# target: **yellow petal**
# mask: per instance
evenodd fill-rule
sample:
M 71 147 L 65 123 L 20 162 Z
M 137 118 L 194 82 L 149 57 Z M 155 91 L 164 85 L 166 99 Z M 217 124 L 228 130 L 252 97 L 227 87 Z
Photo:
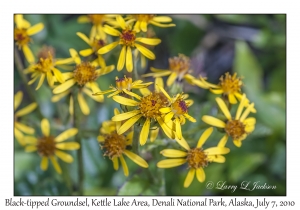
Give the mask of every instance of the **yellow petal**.
M 254 106 L 254 103 L 253 103 L 249 105 L 246 109 L 242 115 L 239 120 L 242 122 L 245 120 L 250 113 Z
M 55 61 L 55 65 L 61 65 L 74 63 L 74 59 L 72 58 L 68 58 L 64 59 L 58 59 Z
M 103 31 L 108 34 L 114 36 L 118 36 L 122 33 L 117 30 L 107 25 L 106 25 L 103 27 Z
M 196 170 L 196 176 L 199 182 L 201 182 L 201 183 L 205 181 L 205 173 L 202 167 L 197 169 Z
M 29 64 L 30 63 L 34 63 L 35 61 L 35 60 L 34 56 L 32 52 L 28 46 L 29 45 L 23 45 L 22 48 L 23 52 L 25 57 Z
M 223 113 L 228 120 L 231 120 L 231 115 L 225 103 L 221 98 L 217 97 L 216 100 L 217 103 Z
M 120 161 L 123 168 L 124 175 L 127 176 L 129 175 L 129 171 L 126 163 L 122 155 L 120 157 Z
M 38 141 L 35 137 L 31 136 L 26 136 L 25 135 L 24 140 L 27 144 L 35 144 L 33 145 L 37 144 L 37 140 Z
M 140 25 L 140 27 L 143 32 L 147 32 L 147 22 L 146 21 L 142 21 Z
M 60 100 L 64 97 L 68 95 L 70 92 L 71 91 L 65 91 L 65 92 L 52 96 L 51 101 L 52 102 L 56 102 Z
M 229 103 L 232 104 L 236 104 L 237 102 L 236 98 L 235 98 L 234 94 L 230 94 L 228 95 Z
M 163 24 L 153 21 L 149 21 L 150 23 L 156 26 L 164 28 L 167 27 L 173 27 L 177 25 L 173 24 Z
M 149 166 L 148 164 L 144 159 L 132 152 L 127 150 L 126 151 L 125 149 L 124 154 L 134 162 L 140 166 L 144 168 L 148 168 Z
M 81 60 L 76 50 L 72 48 L 70 48 L 69 51 L 71 56 L 76 64 L 80 64 L 81 62 Z
M 39 76 L 35 76 L 33 79 L 28 82 L 28 85 L 30 85 L 34 83 L 37 79 Z
M 245 131 L 249 134 L 249 133 L 254 132 L 252 131 L 256 128 L 255 127 L 254 125 L 249 125 L 245 127 Z
M 256 119 L 254 117 L 250 117 L 246 119 L 242 122 L 246 125 L 250 125 L 249 126 L 257 124 L 256 123 Z
M 169 127 L 168 126 L 162 119 L 161 117 L 157 117 L 157 121 L 160 125 L 164 132 L 167 136 L 168 137 L 171 139 L 174 139 L 175 137 L 175 135 L 172 129 Z
M 69 110 L 70 115 L 73 115 L 74 113 L 74 101 L 72 96 L 70 96 Z
M 23 116 L 28 114 L 31 113 L 35 108 L 36 110 L 37 104 L 38 103 L 33 102 L 35 103 L 32 103 L 16 112 L 15 115 L 17 117 Z
M 118 61 L 117 66 L 117 70 L 119 71 L 123 69 L 125 62 L 126 48 L 126 46 L 124 45 L 121 50 Z
M 226 124 L 222 121 L 214 117 L 206 115 L 205 114 L 202 118 L 202 122 L 203 121 L 208 124 L 214 126 L 222 128 L 225 128 Z
M 113 100 L 114 100 L 119 103 L 127 106 L 138 106 L 139 104 L 140 103 L 131 99 L 126 98 L 121 96 L 113 96 Z
M 240 140 L 233 140 L 234 145 L 238 147 L 241 147 L 242 143 Z
M 39 23 L 27 29 L 27 35 L 31 36 L 41 31 L 44 27 L 43 23 Z
M 77 22 L 80 23 L 87 23 L 91 22 L 90 18 L 86 15 L 82 15 L 78 17 Z
M 126 29 L 126 24 L 122 16 L 121 15 L 117 15 L 116 18 L 116 20 L 122 29 Z
M 91 49 L 87 49 L 79 51 L 79 54 L 84 57 L 86 57 L 92 54 L 93 54 L 93 50 Z
M 169 95 L 165 90 L 164 88 L 158 85 L 156 85 L 161 92 L 170 100 L 168 101 L 172 101 L 171 97 Z
M 156 78 L 155 79 L 155 90 L 158 91 L 159 91 L 158 86 L 162 87 L 163 89 L 164 87 L 164 83 L 162 78 L 158 77 Z
M 77 134 L 78 133 L 78 129 L 76 128 L 71 128 L 67 130 L 58 135 L 55 139 L 55 142 L 60 142 L 64 141 L 73 136 Z
M 220 141 L 219 142 L 217 146 L 218 147 L 225 147 L 226 144 L 228 139 L 228 135 L 224 135 Z
M 34 145 L 30 145 L 25 147 L 25 152 L 33 152 L 37 151 L 37 147 Z
M 42 158 L 41 162 L 40 167 L 43 171 L 47 170 L 48 166 L 48 158 L 46 157 L 42 157 Z
M 171 20 L 173 19 L 167 16 L 156 16 L 154 17 L 153 17 L 152 21 L 153 19 L 153 21 L 165 23 L 173 21 Z
M 110 51 L 115 48 L 118 44 L 120 42 L 117 41 L 112 43 L 111 43 L 99 49 L 98 52 L 100 54 L 104 54 Z
M 71 79 L 59 85 L 55 88 L 53 89 L 53 93 L 56 94 L 62 93 L 63 92 L 67 90 L 71 87 L 76 83 L 76 80 L 75 79 Z
M 35 130 L 32 128 L 21 123 L 17 122 L 15 122 L 15 124 L 16 128 L 20 130 L 24 133 L 29 134 L 34 134 Z
M 173 84 L 177 77 L 177 73 L 173 72 L 168 78 L 167 82 L 167 86 L 171 86 Z
M 114 121 L 120 121 L 128 119 L 136 115 L 141 113 L 140 110 L 134 110 L 132 111 L 131 111 L 124 113 L 113 116 L 111 120 Z
M 84 34 L 80 32 L 77 32 L 76 35 L 77 35 L 84 41 L 89 45 L 91 46 L 91 43 L 88 37 Z
M 44 81 L 46 74 L 44 73 L 42 73 L 40 77 L 40 79 L 37 86 L 35 90 L 38 90 L 40 88 Z
M 24 139 L 24 136 L 21 132 L 21 131 L 16 128 L 14 128 L 14 134 L 18 142 L 19 142 L 23 147 L 26 143 Z
M 213 131 L 213 128 L 211 127 L 207 129 L 206 129 L 200 137 L 197 144 L 197 148 L 201 148 L 206 141 L 209 137 Z
M 57 150 L 56 149 L 55 154 L 56 156 L 62 160 L 67 163 L 72 163 L 73 161 L 73 157 L 70 155 L 64 152 Z
M 14 15 L 14 20 L 16 24 L 16 27 L 20 29 L 23 28 L 23 15 L 19 14 L 15 14 L 17 15 Z
M 224 163 L 226 160 L 224 156 L 220 155 L 212 155 L 214 156 L 209 156 L 208 155 L 207 160 L 211 162 Z
M 169 112 L 169 113 L 165 115 L 164 120 L 165 123 L 167 123 L 173 118 L 174 114 L 173 112 Z M 167 110 L 166 109 L 162 108 L 160 109 L 164 109 L 163 111 Z
M 134 31 L 139 32 L 140 32 L 140 23 L 142 22 L 138 21 L 137 21 L 134 26 Z
M 126 68 L 128 72 L 132 72 L 133 68 L 132 55 L 131 47 L 129 46 L 127 47 L 126 58 Z
M 182 147 L 188 151 L 189 149 L 190 151 L 190 148 L 188 144 L 184 138 L 183 137 L 179 140 L 178 138 L 175 138 L 176 142 Z
M 222 94 L 224 92 L 223 89 L 210 89 L 211 92 L 215 94 Z
M 186 113 L 185 115 L 184 113 L 184 117 L 188 119 L 188 120 L 192 122 L 196 122 L 196 119 L 192 117 Z
M 49 122 L 45 117 L 41 122 L 41 126 L 42 134 L 47 137 L 50 135 L 50 126 Z
M 55 156 L 51 156 L 50 159 L 57 173 L 61 174 L 62 172 L 60 167 L 57 161 L 54 157 Z
M 183 139 L 182 138 L 181 125 L 179 120 L 176 116 L 175 122 L 176 126 L 176 133 L 177 135 L 179 140 Z
M 89 97 L 98 102 L 103 102 L 104 98 L 103 95 L 93 95 L 93 92 L 86 88 L 83 88 L 82 91 L 89 96 Z
M 81 92 L 79 92 L 78 95 L 78 102 L 81 110 L 84 115 L 89 115 L 90 111 L 89 107 Z
M 147 119 L 144 124 L 141 131 L 140 135 L 140 139 L 139 140 L 141 145 L 144 145 L 147 141 L 149 133 L 150 125 L 150 118 L 147 118 Z
M 14 110 L 16 110 L 18 108 L 22 101 L 23 95 L 22 91 L 18 91 L 14 96 Z
M 119 166 L 119 164 L 118 157 L 114 157 L 113 159 L 112 157 L 113 166 L 114 170 L 118 170 Z
M 240 117 L 243 109 L 244 107 L 245 102 L 246 98 L 246 96 L 244 93 L 240 101 L 240 103 L 237 110 L 235 119 L 238 120 L 239 120 Z
M 76 150 L 80 148 L 80 144 L 76 142 L 67 142 L 65 143 L 58 143 L 56 144 L 56 148 L 64 150 Z
M 182 165 L 183 164 L 186 162 L 186 159 L 168 159 L 160 161 L 157 163 L 157 167 L 160 168 L 170 168 Z
M 139 114 L 135 116 L 126 121 L 120 128 L 117 132 L 119 135 L 127 131 L 129 128 L 133 126 L 133 124 L 137 122 L 142 116 L 142 114 Z
M 167 113 L 171 112 L 171 108 L 170 107 L 167 107 L 159 109 L 160 112 L 163 113 Z
M 182 157 L 186 157 L 187 155 L 187 153 L 186 152 L 174 149 L 165 149 L 163 150 L 159 153 L 166 157 L 177 158 Z
M 154 60 L 156 58 L 154 53 L 150 51 L 150 50 L 139 44 L 135 43 L 135 47 L 146 57 L 149 59 Z
M 126 94 L 131 96 L 139 100 L 141 100 L 141 97 L 138 95 L 132 92 L 125 89 L 122 90 L 126 93 Z
M 53 67 L 52 70 L 54 74 L 54 75 L 56 78 L 60 83 L 64 83 L 65 81 L 65 80 L 61 72 L 57 69 Z
M 193 180 L 195 175 L 195 169 L 193 168 L 191 168 L 188 173 L 184 182 L 184 186 L 185 188 L 189 187 Z
M 204 152 L 208 155 L 218 155 L 227 154 L 231 151 L 230 150 L 229 148 L 221 147 L 210 147 L 212 148 L 205 149 Z
M 147 38 L 139 37 L 134 41 L 138 41 L 144 44 L 151 45 L 157 45 L 162 42 L 161 41 L 161 40 L 157 38 Z
M 159 132 L 159 128 L 157 128 L 150 131 L 150 142 L 154 142 L 157 137 Z
M 150 95 L 151 91 L 150 92 L 148 88 L 141 88 L 143 89 L 139 89 L 139 90 L 143 96 L 147 96 Z

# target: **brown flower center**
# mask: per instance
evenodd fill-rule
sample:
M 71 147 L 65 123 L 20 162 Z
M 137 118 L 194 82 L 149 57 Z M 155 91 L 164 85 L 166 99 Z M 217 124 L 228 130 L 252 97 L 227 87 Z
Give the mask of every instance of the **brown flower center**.
M 204 167 L 208 165 L 207 155 L 204 152 L 202 148 L 193 148 L 195 149 L 190 149 L 188 152 L 187 158 L 188 166 L 191 168 L 197 169 L 201 167 Z
M 155 118 L 161 115 L 161 114 L 159 110 L 160 109 L 165 107 L 168 106 L 168 100 L 163 93 L 159 92 L 153 92 L 149 94 L 149 95 L 142 98 L 140 103 L 139 106 L 141 112 L 144 117 L 149 118 L 147 117 L 157 119 Z
M 129 90 L 127 91 L 131 91 L 132 85 L 132 78 L 124 76 L 124 78 L 120 78 L 116 77 L 115 82 L 116 80 L 116 88 L 121 91 L 124 89 Z
M 14 39 L 17 43 L 18 46 L 21 47 L 28 44 L 31 40 L 32 39 L 28 36 L 27 31 L 26 29 L 15 28 L 14 31 Z
M 169 58 L 169 66 L 170 70 L 174 71 L 175 72 L 181 76 L 179 77 L 182 77 L 187 73 L 190 68 L 190 61 L 189 57 L 186 56 L 180 53 L 178 57 Z
M 42 137 L 38 140 L 37 145 L 37 147 L 38 153 L 42 156 L 48 157 L 53 156 L 56 150 L 54 138 L 53 136 L 48 136 L 50 137 Z
M 93 52 L 97 52 L 99 49 L 105 45 L 105 41 L 101 39 L 97 40 L 99 39 L 94 39 L 92 43 L 92 48 Z
M 136 38 L 135 33 L 134 31 L 128 29 L 124 29 L 120 35 L 120 44 L 123 45 L 134 47 L 134 43 Z
M 74 71 L 74 78 L 79 85 L 82 86 L 86 84 L 87 82 L 91 82 L 96 80 L 98 76 L 96 72 L 96 68 L 95 67 L 90 64 L 92 63 L 86 62 L 82 62 L 82 63 L 77 65 L 75 70 Z
M 187 113 L 188 111 L 188 104 L 183 100 L 181 96 L 179 96 L 173 104 L 172 102 L 171 108 L 172 106 L 172 111 L 177 115 L 182 115 Z
M 105 140 L 102 144 L 102 148 L 104 148 L 105 149 L 104 156 L 108 156 L 111 159 L 115 157 L 119 157 L 124 151 L 126 148 L 126 140 L 125 136 L 121 135 L 119 135 L 115 132 L 112 133 L 108 135 L 106 135 Z
M 224 92 L 225 96 L 226 95 L 237 92 L 241 92 L 241 88 L 242 84 L 241 78 L 236 78 L 236 73 L 232 76 L 227 72 L 225 75 L 225 77 L 222 75 L 220 79 L 220 83 L 219 84 Z
M 245 127 L 243 123 L 238 120 L 229 120 L 226 124 L 225 129 L 226 133 L 234 139 L 238 139 L 239 138 L 243 135 L 246 134 Z

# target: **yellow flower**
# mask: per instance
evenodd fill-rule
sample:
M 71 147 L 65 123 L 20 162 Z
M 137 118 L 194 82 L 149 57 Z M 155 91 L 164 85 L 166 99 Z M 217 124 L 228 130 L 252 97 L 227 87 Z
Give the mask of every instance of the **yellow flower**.
M 191 83 L 191 80 L 195 78 L 192 75 L 188 74 L 191 71 L 190 66 L 190 58 L 180 53 L 178 57 L 169 58 L 169 69 L 167 70 L 157 69 L 152 67 L 150 68 L 153 73 L 149 73 L 142 76 L 145 77 L 151 76 L 155 77 L 158 77 L 169 76 L 167 80 L 167 86 L 171 86 L 175 81 L 176 80 L 180 82 L 184 78 L 187 82 Z
M 30 113 L 37 107 L 37 103 L 34 102 L 16 112 L 15 112 L 14 117 L 15 117 L 14 124 L 14 133 L 16 138 L 19 143 L 23 146 L 26 144 L 23 133 L 30 134 L 34 134 L 35 130 L 32 128 L 23 124 L 23 123 L 18 122 L 18 117 L 21 117 Z M 24 94 L 20 91 L 18 91 L 14 96 L 14 111 L 18 110 L 17 109 L 20 105 L 22 101 L 23 95 Z
M 108 96 L 109 97 L 120 94 L 120 93 L 124 93 L 128 95 L 132 95 L 131 89 L 140 89 L 145 88 L 152 84 L 152 82 L 145 83 L 144 84 L 142 80 L 139 80 L 132 82 L 132 78 L 130 77 L 126 77 L 126 75 L 125 74 L 124 78 L 120 78 L 120 80 L 117 76 L 115 79 L 116 84 L 116 88 L 111 85 L 109 90 L 104 91 L 93 94 L 96 95 L 101 95 L 113 92 L 113 93 Z
M 87 49 L 79 51 L 79 54 L 84 57 L 94 54 L 98 57 L 91 63 L 95 66 L 99 66 L 99 64 L 101 68 L 105 68 L 106 66 L 105 60 L 104 59 L 101 55 L 97 53 L 98 50 L 105 45 L 105 40 L 100 38 L 97 34 L 95 37 L 90 37 L 90 40 L 87 36 L 80 32 L 75 33 L 92 48 L 90 48 Z
M 161 92 L 165 95 L 169 102 L 169 106 L 160 109 L 159 111 L 164 114 L 165 114 L 164 118 L 164 122 L 167 123 L 174 117 L 175 129 L 175 134 L 176 132 L 178 138 L 180 139 L 182 138 L 181 125 L 186 123 L 185 122 L 185 118 L 192 122 L 196 122 L 197 121 L 193 117 L 188 114 L 188 108 L 193 104 L 193 100 L 184 100 L 188 97 L 182 93 L 181 94 L 177 94 L 174 98 L 171 98 L 167 92 L 165 91 L 163 87 L 158 86 Z
M 91 29 L 90 36 L 90 37 L 94 37 L 97 35 L 99 35 L 101 40 L 106 40 L 106 35 L 103 30 L 103 27 L 104 23 L 107 23 L 111 25 L 116 25 L 116 23 L 114 19 L 115 15 L 96 14 L 90 14 L 86 15 L 82 15 L 78 17 L 78 22 L 81 23 L 92 23 L 93 25 Z
M 29 37 L 41 31 L 44 27 L 43 23 L 39 23 L 33 26 L 27 21 L 24 18 L 23 20 L 23 15 L 19 15 L 21 14 L 14 16 L 16 27 L 14 30 L 14 39 L 20 50 L 21 47 L 22 49 L 26 59 L 29 63 L 34 63 L 35 58 L 34 58 L 33 54 L 28 45 L 31 41 L 33 40 Z
M 203 121 L 208 124 L 219 128 L 223 128 L 226 132 L 225 136 L 229 136 L 233 138 L 233 142 L 237 147 L 241 147 L 242 143 L 242 141 L 246 138 L 248 134 L 252 132 L 255 128 L 256 118 L 252 117 L 247 118 L 251 110 L 254 106 L 254 103 L 250 104 L 245 110 L 243 113 L 244 108 L 246 103 L 246 97 L 244 93 L 242 97 L 242 98 L 237 110 L 235 118 L 232 117 L 224 101 L 220 98 L 216 98 L 217 103 L 224 115 L 227 119 L 224 121 L 214 117 L 205 115 L 202 118 Z M 227 138 L 224 144 L 225 145 L 227 140 Z
M 59 94 L 64 92 L 69 89 L 76 84 L 78 85 L 80 89 L 78 93 L 78 101 L 81 111 L 86 115 L 90 114 L 90 110 L 83 96 L 82 92 L 86 94 L 90 97 L 98 102 L 102 102 L 104 98 L 102 95 L 94 96 L 93 93 L 102 92 L 95 81 L 98 77 L 106 74 L 110 72 L 114 69 L 114 65 L 108 66 L 103 69 L 98 69 L 89 62 L 82 62 L 78 54 L 74 49 L 70 49 L 70 53 L 76 64 L 77 64 L 75 69 L 73 72 L 65 74 L 65 82 L 59 85 L 53 89 L 53 94 Z
M 229 148 L 222 147 L 222 146 L 213 147 L 203 150 L 202 146 L 206 141 L 213 131 L 213 127 L 206 129 L 200 137 L 197 144 L 196 148 L 191 148 L 188 144 L 183 138 L 180 140 L 176 140 L 186 151 L 177 150 L 173 149 L 165 149 L 160 152 L 163 156 L 172 158 L 174 159 L 168 159 L 157 162 L 157 167 L 162 168 L 170 168 L 182 165 L 182 164 L 187 163 L 189 168 L 189 171 L 184 182 L 184 186 L 185 188 L 189 187 L 193 180 L 196 172 L 196 176 L 199 182 L 205 182 L 205 173 L 203 168 L 207 166 L 211 162 L 225 163 L 225 156 L 221 156 L 230 152 Z
M 73 162 L 73 157 L 70 155 L 60 150 L 76 150 L 80 148 L 80 144 L 76 142 L 62 142 L 77 134 L 78 130 L 75 128 L 71 128 L 65 131 L 56 137 L 50 135 L 50 125 L 48 119 L 43 119 L 41 122 L 41 128 L 43 136 L 38 139 L 32 136 L 25 137 L 25 140 L 29 145 L 25 147 L 25 152 L 32 152 L 37 151 L 42 158 L 40 167 L 43 171 L 47 170 L 48 166 L 48 160 L 50 159 L 56 171 L 60 174 L 62 172 L 60 167 L 55 156 L 56 156 L 65 162 L 69 163 Z
M 63 65 L 67 64 L 74 63 L 74 62 L 73 58 L 61 59 L 55 59 L 54 51 L 49 50 L 52 48 L 44 48 L 40 53 L 41 56 L 36 64 L 32 64 L 23 72 L 26 74 L 31 74 L 31 78 L 33 78 L 28 82 L 28 86 L 34 83 L 38 78 L 40 78 L 37 86 L 35 90 L 37 90 L 41 87 L 46 77 L 50 87 L 52 87 L 53 86 L 55 81 L 62 83 L 66 82 L 63 75 L 57 67 Z M 44 49 L 46 52 L 44 52 L 43 53 Z M 46 57 L 46 53 L 47 52 L 47 55 Z
M 144 168 L 148 168 L 148 165 L 146 161 L 136 154 L 128 150 L 126 147 L 131 145 L 132 144 L 133 132 L 130 132 L 125 136 L 116 132 L 117 127 L 120 125 L 119 122 L 105 121 L 104 123 L 103 121 L 100 131 L 102 135 L 98 135 L 98 141 L 99 141 L 101 145 L 101 149 L 105 149 L 104 156 L 107 156 L 112 160 L 114 169 L 118 171 L 119 165 L 119 159 L 123 168 L 124 173 L 125 177 L 129 175 L 129 171 L 127 165 L 123 156 L 123 154 L 125 155 L 138 165 Z M 119 114 L 119 111 L 116 109 L 114 110 L 115 114 Z
M 119 135 L 123 133 L 133 126 L 136 122 L 142 118 L 144 123 L 141 130 L 139 139 L 142 146 L 146 143 L 149 133 L 150 128 L 152 123 L 158 122 L 162 128 L 164 132 L 169 138 L 174 139 L 175 137 L 173 132 L 171 128 L 164 122 L 162 118 L 162 114 L 159 110 L 167 106 L 168 104 L 168 99 L 160 92 L 153 91 L 148 95 L 142 97 L 136 94 L 132 94 L 133 97 L 140 101 L 137 101 L 120 96 L 113 96 L 113 100 L 114 100 L 120 104 L 127 106 L 135 107 L 135 109 L 115 116 L 112 119 L 112 121 L 119 121 L 128 120 L 116 131 Z
M 122 32 L 119 31 L 107 25 L 104 26 L 104 31 L 108 34 L 119 37 L 119 40 L 118 40 L 103 47 L 98 50 L 99 55 L 100 54 L 105 54 L 113 49 L 118 45 L 122 45 L 122 47 L 119 58 L 117 66 L 117 70 L 121 72 L 126 62 L 126 68 L 129 73 L 133 70 L 132 53 L 132 48 L 136 47 L 139 51 L 142 54 L 149 59 L 154 60 L 155 58 L 155 54 L 145 47 L 140 44 L 136 43 L 138 42 L 149 45 L 158 45 L 161 41 L 160 39 L 154 38 L 150 38 L 136 37 L 136 31 L 131 29 L 131 26 L 125 22 L 123 18 L 119 15 L 115 18 L 122 29 Z
M 159 27 L 165 28 L 166 27 L 172 27 L 177 26 L 174 24 L 169 22 L 172 22 L 172 18 L 171 18 L 167 16 L 158 16 L 150 14 L 136 14 L 134 15 L 129 15 L 129 19 L 132 20 L 132 19 L 136 21 L 135 26 L 134 24 L 134 29 L 136 32 L 140 32 L 142 30 L 143 32 L 147 32 L 148 23 Z M 169 24 L 166 24 L 167 23 Z

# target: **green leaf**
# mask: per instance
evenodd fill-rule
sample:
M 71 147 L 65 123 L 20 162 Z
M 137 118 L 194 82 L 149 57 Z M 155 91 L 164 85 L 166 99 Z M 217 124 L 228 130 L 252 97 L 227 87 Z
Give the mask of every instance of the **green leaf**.
M 118 193 L 118 195 L 140 195 L 146 188 L 148 184 L 148 180 L 146 180 L 139 178 L 136 174 L 133 178 L 125 183 L 124 184 L 120 189 Z

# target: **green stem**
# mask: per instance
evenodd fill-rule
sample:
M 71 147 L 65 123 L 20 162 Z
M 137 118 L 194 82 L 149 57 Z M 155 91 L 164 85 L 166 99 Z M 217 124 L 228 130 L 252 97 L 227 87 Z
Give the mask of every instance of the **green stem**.
M 134 132 L 132 146 L 132 152 L 137 153 L 135 154 L 139 154 L 139 139 L 141 127 L 136 124 L 135 126 L 134 124 Z
M 32 101 L 37 102 L 36 98 L 34 93 L 28 84 L 28 81 L 23 71 L 24 70 L 24 66 L 22 62 L 21 57 L 17 48 L 15 48 L 14 53 L 15 63 L 19 74 L 22 80 L 25 85 L 26 90 L 28 94 Z M 41 109 L 37 109 L 38 114 L 41 120 L 42 119 L 44 118 L 44 117 L 40 110 Z
M 84 173 L 83 164 L 82 145 L 81 141 L 82 135 L 81 129 L 80 126 L 81 116 L 81 112 L 78 102 L 77 104 L 78 98 L 78 92 L 80 91 L 79 88 L 74 88 L 73 93 L 72 91 L 74 102 L 74 118 L 75 128 L 79 129 L 78 130 L 78 134 L 75 137 L 75 141 L 79 143 L 80 144 L 80 148 L 77 151 L 77 155 L 78 161 L 77 159 L 78 167 L 78 174 L 79 178 L 78 183 L 78 193 L 79 195 L 83 195 L 83 191 Z
M 132 57 L 133 61 L 133 80 L 135 81 L 139 79 L 138 71 L 137 64 L 138 60 L 136 56 L 135 57 L 134 52 Z

